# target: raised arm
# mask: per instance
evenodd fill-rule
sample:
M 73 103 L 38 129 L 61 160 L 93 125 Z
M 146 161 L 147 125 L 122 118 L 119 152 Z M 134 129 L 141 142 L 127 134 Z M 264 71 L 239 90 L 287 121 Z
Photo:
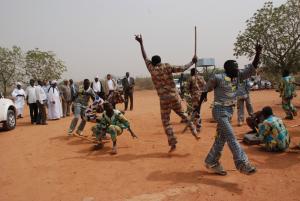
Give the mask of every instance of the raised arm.
M 135 41 L 136 39 L 139 43 L 141 48 L 142 55 L 145 61 L 147 58 L 147 56 L 144 48 L 142 36 L 140 33 L 139 35 L 135 35 Z
M 256 69 L 258 68 L 258 65 L 260 60 L 261 50 L 262 52 L 262 47 L 258 42 L 255 47 L 256 53 L 254 59 L 252 63 L 253 67 Z
M 262 47 L 261 45 L 257 43 L 255 48 L 256 52 L 253 62 L 244 69 L 239 71 L 239 79 L 241 80 L 245 80 L 249 78 L 254 75 L 255 75 L 256 71 L 256 70 L 258 67 L 259 62 L 262 49 Z
M 172 65 L 171 67 L 172 69 L 172 73 L 178 73 L 183 72 L 191 67 L 192 65 L 196 63 L 198 59 L 196 55 L 194 55 L 194 58 L 193 56 L 192 61 L 185 65 L 181 66 Z

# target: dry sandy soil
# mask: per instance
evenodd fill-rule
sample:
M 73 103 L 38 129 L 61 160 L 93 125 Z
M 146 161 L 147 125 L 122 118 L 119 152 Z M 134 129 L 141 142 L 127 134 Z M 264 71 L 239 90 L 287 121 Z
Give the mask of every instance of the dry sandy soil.
M 0 133 L 0 201 L 7 201 L 91 201 L 124 200 L 128 201 L 211 200 L 246 200 L 254 200 L 258 201 L 275 200 L 281 201 L 292 200 L 300 200 L 300 153 L 264 153 L 259 146 L 243 146 L 252 163 L 257 166 L 258 171 L 255 175 L 249 176 L 243 175 L 235 170 L 231 154 L 227 145 L 222 158 L 222 162 L 230 173 L 224 177 L 211 174 L 206 171 L 203 161 L 213 142 L 215 133 L 216 124 L 211 122 L 211 111 L 209 107 L 213 97 L 209 95 L 209 102 L 204 105 L 203 112 L 203 127 L 200 140 L 196 141 L 189 132 L 182 134 L 184 125 L 179 123 L 179 118 L 172 113 L 172 122 L 179 141 L 177 151 L 171 155 L 167 154 L 168 148 L 167 141 L 162 126 L 160 118 L 158 99 L 155 91 L 135 92 L 135 106 L 134 111 L 130 111 L 125 114 L 131 121 L 132 126 L 139 138 L 134 141 L 126 130 L 118 139 L 119 151 L 118 155 L 113 156 L 109 154 L 111 143 L 106 143 L 104 149 L 96 151 L 92 149 L 93 144 L 83 139 L 67 136 L 67 129 L 71 120 L 70 117 L 56 121 L 50 121 L 48 126 L 30 125 L 28 110 L 25 111 L 25 118 L 18 120 L 16 130 Z M 260 109 L 264 106 L 269 105 L 273 107 L 277 116 L 284 117 L 284 113 L 281 108 L 278 94 L 273 91 L 258 91 L 251 94 L 255 110 Z M 236 136 L 240 139 L 248 130 L 247 126 L 236 127 L 236 115 L 233 120 L 233 124 Z M 300 127 L 290 129 L 293 145 L 300 141 Z M 285 122 L 288 126 L 300 124 L 298 116 L 295 120 Z M 84 135 L 91 135 L 90 129 L 93 123 L 88 123 Z M 300 107 L 300 100 L 296 97 L 295 105 Z

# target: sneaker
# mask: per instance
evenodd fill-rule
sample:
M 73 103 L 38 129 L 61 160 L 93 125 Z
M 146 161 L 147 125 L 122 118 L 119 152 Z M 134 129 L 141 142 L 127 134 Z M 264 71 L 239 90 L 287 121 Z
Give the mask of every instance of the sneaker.
M 83 131 L 77 130 L 76 133 L 77 134 L 81 136 L 83 135 Z
M 238 126 L 240 127 L 244 124 L 242 122 L 238 122 Z
M 285 119 L 288 120 L 293 120 L 293 116 L 292 115 L 290 116 L 286 116 Z
M 118 147 L 114 146 L 111 151 L 112 156 L 113 155 L 117 154 L 117 148 Z
M 256 171 L 256 167 L 253 166 L 249 163 L 244 163 L 240 165 L 238 169 L 240 172 L 241 173 L 248 175 L 254 174 Z
M 216 163 L 218 164 L 212 165 L 207 164 L 205 165 L 207 169 L 211 171 L 213 173 L 223 176 L 227 175 L 227 172 L 226 171 L 220 163 Z
M 103 143 L 99 143 L 95 145 L 94 146 L 94 150 L 98 150 L 103 148 L 103 146 L 104 148 Z
M 72 129 L 68 129 L 68 135 L 72 135 L 73 131 Z
M 175 145 L 171 145 L 170 148 L 169 153 L 174 152 L 176 149 L 176 145 L 174 144 Z

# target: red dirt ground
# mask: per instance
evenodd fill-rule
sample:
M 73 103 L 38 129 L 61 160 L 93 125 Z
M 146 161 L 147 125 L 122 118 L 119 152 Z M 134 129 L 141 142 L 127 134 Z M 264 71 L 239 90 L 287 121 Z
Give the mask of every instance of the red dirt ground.
M 255 175 L 249 176 L 243 175 L 235 170 L 231 154 L 226 146 L 221 162 L 230 173 L 225 177 L 213 175 L 207 172 L 203 165 L 203 161 L 213 142 L 216 124 L 210 123 L 211 115 L 210 103 L 212 99 L 211 93 L 203 109 L 203 127 L 200 140 L 196 141 L 189 132 L 181 133 L 184 125 L 179 123 L 179 118 L 172 113 L 172 122 L 179 141 L 177 151 L 170 156 L 167 152 L 169 147 L 162 126 L 160 118 L 158 99 L 155 91 L 143 91 L 135 93 L 135 110 L 127 112 L 126 116 L 131 120 L 132 127 L 140 138 L 134 141 L 126 130 L 118 139 L 119 151 L 118 155 L 113 156 L 109 154 L 111 143 L 107 143 L 102 150 L 92 151 L 92 143 L 75 137 L 67 137 L 67 129 L 71 121 L 71 117 L 55 121 L 50 121 L 48 126 L 30 125 L 28 110 L 25 111 L 25 118 L 17 121 L 17 127 L 14 131 L 0 133 L 0 201 L 105 201 L 109 200 L 146 201 L 218 200 L 241 200 L 272 201 L 300 200 L 300 153 L 266 153 L 260 150 L 259 146 L 243 146 L 252 163 L 257 166 L 258 171 Z M 260 109 L 264 106 L 269 105 L 273 107 L 277 116 L 284 117 L 284 113 L 281 108 L 280 99 L 277 93 L 273 91 L 258 91 L 251 94 L 255 110 Z M 300 142 L 300 127 L 290 128 L 293 144 Z M 248 130 L 247 126 L 236 127 L 236 115 L 233 120 L 235 134 L 239 138 Z M 297 116 L 295 120 L 285 122 L 288 126 L 300 124 L 300 120 Z M 91 134 L 90 128 L 94 123 L 88 123 L 85 130 L 86 136 Z M 296 97 L 295 105 L 300 107 L 300 100 Z

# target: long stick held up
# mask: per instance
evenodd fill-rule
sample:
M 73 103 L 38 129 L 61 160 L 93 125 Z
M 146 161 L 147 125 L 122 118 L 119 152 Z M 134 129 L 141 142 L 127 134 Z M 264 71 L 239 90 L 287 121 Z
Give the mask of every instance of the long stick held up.
M 197 55 L 197 28 L 195 25 L 195 34 L 194 32 L 195 36 L 195 42 L 194 47 L 195 45 L 194 54 Z M 195 64 L 195 69 L 196 67 L 196 62 Z

